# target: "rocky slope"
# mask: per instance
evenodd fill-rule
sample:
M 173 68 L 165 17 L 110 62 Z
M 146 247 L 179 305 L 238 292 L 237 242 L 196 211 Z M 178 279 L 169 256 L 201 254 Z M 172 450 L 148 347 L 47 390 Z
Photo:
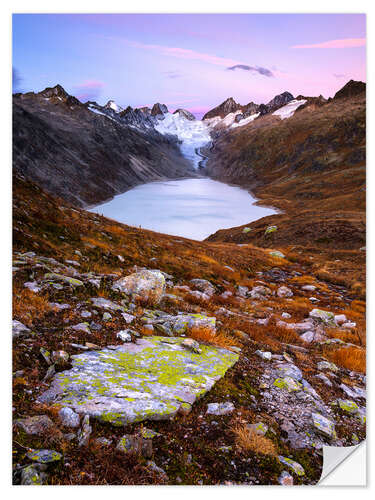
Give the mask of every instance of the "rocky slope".
M 221 231 L 210 237 L 210 241 L 252 242 L 264 246 L 295 244 L 308 244 L 319 247 L 358 250 L 365 245 L 366 154 L 366 99 L 362 82 L 350 82 L 333 99 L 326 101 L 322 98 L 305 98 L 306 103 L 295 111 L 293 116 L 282 120 L 277 116 L 268 114 L 235 129 L 231 128 L 218 137 L 210 151 L 210 155 L 206 165 L 206 173 L 215 179 L 240 185 L 254 192 L 262 204 L 279 207 L 285 213 L 263 219 L 247 225 L 249 229 L 244 232 L 244 227 Z M 272 225 L 277 225 L 277 231 L 267 235 L 266 228 Z
M 325 270 L 335 264 L 336 256 L 294 247 L 272 251 L 247 244 L 197 242 L 133 228 L 73 207 L 16 175 L 13 184 L 14 259 L 13 264 L 13 421 L 14 425 L 13 480 L 15 484 L 316 484 L 322 471 L 322 445 L 350 446 L 365 438 L 365 303 L 345 283 L 337 284 Z M 344 267 L 354 277 L 363 263 L 348 260 Z
M 78 206 L 98 204 L 138 184 L 154 180 L 179 178 L 195 175 L 193 167 L 181 154 L 176 137 L 161 135 L 154 129 L 153 124 L 157 120 L 150 112 L 150 116 L 144 111 L 128 108 L 123 111 L 111 101 L 102 107 L 94 103 L 83 104 L 74 97 L 67 94 L 60 85 L 37 93 L 17 94 L 13 95 L 13 169 L 27 179 L 36 182 L 50 193 L 61 197 Z

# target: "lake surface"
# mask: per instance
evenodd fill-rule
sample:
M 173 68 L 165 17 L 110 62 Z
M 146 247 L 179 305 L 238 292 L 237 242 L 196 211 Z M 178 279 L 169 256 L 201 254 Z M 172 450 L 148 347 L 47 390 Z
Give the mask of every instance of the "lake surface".
M 180 236 L 201 241 L 218 230 L 242 225 L 266 216 L 276 213 L 273 209 L 252 205 L 256 201 L 246 190 L 206 178 L 194 178 L 189 179 L 147 183 L 136 187 L 115 197 L 113 200 L 93 208 L 92 211 L 126 224 L 172 235 Z

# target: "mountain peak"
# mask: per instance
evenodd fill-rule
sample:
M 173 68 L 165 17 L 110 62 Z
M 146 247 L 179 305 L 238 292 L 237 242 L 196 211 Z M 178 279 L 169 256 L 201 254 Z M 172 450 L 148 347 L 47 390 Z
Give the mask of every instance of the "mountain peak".
M 233 97 L 229 97 L 223 102 L 218 106 L 214 108 L 208 112 L 203 116 L 203 120 L 219 116 L 222 118 L 228 114 L 237 111 L 243 107 L 235 101 Z
M 113 110 L 114 111 L 117 113 L 119 113 L 124 110 L 123 109 L 123 108 L 117 104 L 114 100 L 110 100 L 105 104 L 104 108 Z
M 361 81 L 350 80 L 335 94 L 334 99 L 354 96 L 366 91 L 366 83 L 365 83 Z

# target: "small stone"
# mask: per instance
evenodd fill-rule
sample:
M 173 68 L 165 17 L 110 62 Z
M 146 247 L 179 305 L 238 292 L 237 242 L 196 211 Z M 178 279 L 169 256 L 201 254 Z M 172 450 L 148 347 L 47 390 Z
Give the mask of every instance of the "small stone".
M 269 253 L 270 256 L 280 258 L 285 258 L 285 256 L 282 252 L 275 250 Z
M 206 413 L 208 414 L 219 415 L 226 415 L 232 413 L 235 409 L 235 408 L 232 402 L 227 402 L 223 403 L 211 403 L 207 405 L 207 409 Z
M 81 312 L 81 317 L 86 318 L 91 317 L 92 315 L 92 313 L 88 311 L 84 310 L 82 311 Z
M 54 450 L 42 449 L 38 450 L 33 450 L 28 452 L 26 456 L 31 460 L 43 464 L 55 462 L 61 460 L 62 456 L 62 455 Z
M 161 434 L 151 429 L 150 429 L 143 427 L 142 426 L 140 433 L 141 437 L 145 439 L 151 439 L 158 436 L 161 436 Z
M 272 353 L 270 352 L 265 352 L 258 350 L 254 353 L 264 360 L 269 361 L 272 359 Z
M 42 347 L 40 348 L 40 352 L 42 356 L 48 365 L 51 365 L 52 363 L 51 359 L 51 355 L 49 351 L 46 349 Z
M 265 235 L 271 234 L 277 231 L 278 229 L 279 228 L 275 225 L 271 226 L 268 226 L 265 231 Z
M 294 461 L 289 458 L 281 456 L 278 456 L 279 459 L 281 463 L 288 466 L 296 475 L 301 476 L 305 475 L 305 472 L 303 468 L 299 463 Z
M 135 318 L 136 317 L 132 315 L 127 313 L 121 313 L 122 316 L 126 323 L 129 324 L 133 322 Z
M 130 334 L 125 330 L 122 330 L 118 332 L 116 336 L 117 338 L 124 342 L 131 342 L 132 339 Z
M 293 485 L 293 478 L 287 471 L 283 471 L 279 477 L 278 481 L 280 485 L 286 486 L 290 486 Z
M 78 442 L 78 447 L 87 446 L 89 442 L 90 437 L 92 430 L 92 428 L 90 424 L 89 415 L 85 415 L 83 420 L 81 429 L 79 431 L 77 436 Z
M 332 387 L 332 382 L 328 379 L 327 375 L 326 377 L 323 373 L 319 373 L 314 377 L 321 379 L 323 383 L 329 387 Z
M 312 343 L 315 337 L 315 332 L 310 330 L 304 333 L 300 336 L 300 339 L 307 343 Z
M 114 283 L 112 288 L 116 291 L 119 291 L 127 295 L 134 297 L 138 297 L 142 300 L 154 305 L 159 303 L 165 291 L 165 279 L 162 273 L 158 270 L 143 270 L 120 279 Z
M 316 286 L 314 285 L 305 285 L 300 288 L 304 291 L 308 291 L 311 292 L 316 290 Z
M 112 440 L 108 439 L 104 437 L 100 437 L 98 438 L 97 438 L 93 441 L 98 445 L 103 447 L 107 447 L 111 445 L 112 444 Z
M 288 287 L 284 286 L 281 286 L 277 291 L 277 296 L 281 298 L 286 297 L 291 297 L 294 295 L 292 291 Z
M 326 361 L 322 361 L 317 364 L 318 371 L 319 370 L 329 370 L 335 372 L 339 371 L 338 370 L 338 367 L 333 363 Z
M 85 346 L 83 346 L 87 349 L 98 350 L 102 348 L 98 345 L 93 343 L 87 342 L 85 342 Z
M 78 331 L 82 331 L 86 333 L 91 334 L 91 332 L 87 323 L 80 323 L 71 327 L 72 329 Z
M 347 319 L 345 315 L 343 314 L 339 314 L 341 315 L 336 315 L 334 316 L 335 322 L 339 325 L 341 325 L 347 321 Z
M 112 319 L 112 315 L 110 313 L 106 312 L 104 312 L 102 318 L 102 320 L 106 322 L 111 320 Z
M 342 324 L 341 327 L 347 329 L 352 329 L 356 328 L 356 323 L 354 322 L 346 322 Z
M 122 437 L 115 448 L 125 453 L 133 453 L 147 458 L 151 457 L 153 452 L 152 447 L 152 439 L 145 439 L 141 436 L 127 434 Z
M 158 475 L 159 475 L 162 480 L 167 481 L 168 481 L 168 477 L 165 471 L 161 468 L 156 465 L 155 462 L 151 461 L 148 461 L 147 463 L 147 467 Z
M 41 415 L 39 416 L 28 417 L 24 419 L 20 419 L 15 422 L 16 426 L 19 427 L 28 435 L 42 436 L 48 434 L 55 426 L 52 420 L 46 415 Z
M 318 413 L 313 412 L 311 415 L 314 427 L 320 433 L 329 438 L 334 438 L 336 437 L 335 428 L 334 422 L 333 422 L 325 417 Z
M 283 319 L 290 319 L 291 317 L 292 316 L 288 313 L 287 312 L 283 312 L 281 316 Z
M 314 319 L 320 321 L 325 324 L 331 326 L 336 326 L 334 314 L 331 312 L 319 309 L 312 309 L 314 310 L 310 311 L 309 316 Z
M 199 354 L 202 352 L 198 342 L 196 340 L 189 338 L 187 338 L 182 341 L 181 345 L 185 348 L 189 350 L 194 353 Z
M 69 363 L 69 355 L 66 351 L 60 350 L 58 351 L 53 351 L 51 357 L 51 361 L 52 359 L 53 363 L 59 366 L 63 366 Z
M 80 423 L 80 418 L 78 414 L 74 412 L 71 408 L 67 407 L 62 407 L 59 412 L 59 416 L 63 425 L 67 427 L 75 428 L 79 427 Z

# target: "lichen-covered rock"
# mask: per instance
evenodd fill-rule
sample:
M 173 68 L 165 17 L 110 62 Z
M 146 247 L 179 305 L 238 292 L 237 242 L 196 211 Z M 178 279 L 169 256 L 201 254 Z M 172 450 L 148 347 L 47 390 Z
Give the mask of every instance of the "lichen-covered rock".
M 345 412 L 350 414 L 354 414 L 358 413 L 359 408 L 357 404 L 353 401 L 349 400 L 346 400 L 338 399 L 337 402 L 338 405 L 341 410 Z
M 319 309 L 313 309 L 309 314 L 310 317 L 325 324 L 329 326 L 336 326 L 335 320 L 335 316 L 332 312 Z
M 207 409 L 206 413 L 208 414 L 219 415 L 225 415 L 229 414 L 233 412 L 235 408 L 232 402 L 227 402 L 223 403 L 211 403 L 207 405 Z
M 156 463 L 152 461 L 148 461 L 147 463 L 147 467 L 152 471 L 158 475 L 163 481 L 168 481 L 168 476 L 164 470 L 165 469 L 163 469 L 156 465 Z
M 274 381 L 273 385 L 278 388 L 287 390 L 289 392 L 302 390 L 302 385 L 291 377 L 288 376 L 283 378 L 278 378 Z
M 249 424 L 246 426 L 248 430 L 256 433 L 256 434 L 264 436 L 267 432 L 268 430 L 268 426 L 262 422 L 260 422 L 253 424 Z
M 296 462 L 289 458 L 281 456 L 278 456 L 279 459 L 281 463 L 288 466 L 297 476 L 301 476 L 305 475 L 305 472 L 303 467 L 297 462 Z
M 334 422 L 333 422 L 320 414 L 312 412 L 312 414 L 311 415 L 314 427 L 318 432 L 325 436 L 329 438 L 333 438 L 336 437 L 335 428 Z
M 20 484 L 23 485 L 44 485 L 48 475 L 40 469 L 39 464 L 35 464 L 24 467 L 21 473 L 21 477 Z
M 53 450 L 43 449 L 39 449 L 41 450 L 32 450 L 27 453 L 27 458 L 36 462 L 44 464 L 55 462 L 61 460 L 62 456 L 60 453 Z
M 322 362 L 318 362 L 317 366 L 318 370 L 329 370 L 334 372 L 338 371 L 338 368 L 334 363 L 326 361 L 320 361 Z
M 279 376 L 284 377 L 289 377 L 297 381 L 303 380 L 302 379 L 302 373 L 300 369 L 295 365 L 292 363 L 285 363 L 277 365 L 277 372 Z
M 89 327 L 87 323 L 80 323 L 78 324 L 71 327 L 71 328 L 77 331 L 82 331 L 86 333 L 91 334 L 90 328 Z
M 134 298 L 139 298 L 147 303 L 155 305 L 159 303 L 165 291 L 165 279 L 162 273 L 157 270 L 142 270 L 120 279 L 113 284 L 113 289 L 121 292 Z
M 42 402 L 49 402 L 71 407 L 76 413 L 89 415 L 94 418 L 117 425 L 146 420 L 162 420 L 173 418 L 185 403 L 191 405 L 212 387 L 238 359 L 238 355 L 222 348 L 200 344 L 201 354 L 194 353 L 182 346 L 183 338 L 155 337 L 138 339 L 135 343 L 127 343 L 114 348 L 97 351 L 89 351 L 71 357 L 72 369 L 56 374 L 51 387 L 37 399 Z
M 272 251 L 268 254 L 273 257 L 284 258 L 285 258 L 285 256 L 282 252 L 275 250 Z
M 265 235 L 271 234 L 277 231 L 278 229 L 278 228 L 275 224 L 274 226 L 270 226 L 266 228 L 265 233 Z
M 82 281 L 72 277 L 63 275 L 62 274 L 52 273 L 46 273 L 43 278 L 47 281 L 61 281 L 73 287 L 73 288 L 81 286 L 83 286 L 84 283 Z
M 216 317 L 209 317 L 205 315 L 196 313 L 190 313 L 188 314 L 183 314 L 172 317 L 168 319 L 172 326 L 174 334 L 179 335 L 183 334 L 187 332 L 192 329 L 206 329 L 210 331 L 210 333 L 214 335 L 216 332 Z
M 244 229 L 243 227 L 242 233 L 246 234 L 247 233 L 251 231 L 252 229 L 249 227 L 245 227 Z
M 55 427 L 53 421 L 46 415 L 41 415 L 39 416 L 27 417 L 27 418 L 16 420 L 15 425 L 24 431 L 28 435 L 41 436 L 46 434 L 52 430 Z

